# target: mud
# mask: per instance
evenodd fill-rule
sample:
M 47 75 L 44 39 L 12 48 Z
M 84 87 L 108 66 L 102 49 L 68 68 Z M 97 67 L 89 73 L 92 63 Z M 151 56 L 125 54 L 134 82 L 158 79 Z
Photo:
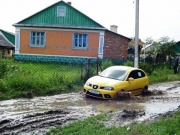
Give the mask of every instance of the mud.
M 59 125 L 64 125 L 76 120 L 79 120 L 105 112 L 110 114 L 110 120 L 106 121 L 105 124 L 107 126 L 122 126 L 130 124 L 133 122 L 140 122 L 145 121 L 149 122 L 154 120 L 158 118 L 163 115 L 167 115 L 171 116 L 173 112 L 179 110 L 180 106 L 180 81 L 172 82 L 159 84 L 155 85 L 151 85 L 148 92 L 142 95 L 138 96 L 133 96 L 119 100 L 102 100 L 94 98 L 86 97 L 81 93 L 74 93 L 64 94 L 52 96 L 42 97 L 38 97 L 30 99 L 24 99 L 12 100 L 0 101 L 0 134 L 5 135 L 9 134 L 28 135 L 44 135 L 50 128 L 55 127 Z

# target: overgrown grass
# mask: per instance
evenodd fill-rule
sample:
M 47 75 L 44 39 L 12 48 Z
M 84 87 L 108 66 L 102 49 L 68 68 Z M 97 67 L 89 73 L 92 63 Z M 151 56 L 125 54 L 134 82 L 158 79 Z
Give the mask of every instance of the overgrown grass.
M 179 131 L 180 125 L 180 113 L 178 110 L 178 113 L 177 111 L 173 117 L 168 117 L 170 116 L 163 117 L 159 120 L 153 123 L 149 124 L 142 123 L 140 124 L 136 124 L 131 126 L 131 130 L 127 133 L 130 135 L 136 135 L 134 134 L 141 135 L 180 135 L 180 129 Z
M 175 81 L 180 80 L 180 75 L 178 74 L 174 74 L 174 73 L 173 69 L 169 69 L 166 67 L 162 68 L 156 68 L 155 71 L 154 71 L 149 75 L 149 79 L 151 84 L 156 83 L 164 82 Z
M 82 90 L 83 81 L 81 77 L 85 76 L 84 65 L 79 64 L 75 65 L 74 64 L 70 65 L 62 64 L 39 63 L 21 62 L 16 62 L 9 60 L 1 60 L 0 67 L 2 72 L 0 77 L 0 100 L 15 98 L 27 97 L 26 96 L 26 94 L 29 93 L 34 96 L 51 95 L 67 92 L 77 91 L 78 90 Z
M 81 91 L 83 88 L 83 84 L 86 78 L 85 64 L 74 64 L 42 63 L 20 62 L 14 62 L 16 61 L 2 59 L 0 62 L 0 100 L 3 100 L 7 99 L 27 97 L 28 93 L 33 96 L 51 95 L 70 92 L 77 91 Z M 147 64 L 140 64 L 140 68 L 144 69 L 148 75 L 150 84 L 162 82 L 180 80 L 179 74 L 174 74 L 172 69 L 167 66 L 154 67 L 154 66 Z M 102 61 L 101 66 L 102 70 L 114 64 L 111 61 L 107 60 L 106 61 Z M 96 67 L 95 65 L 91 65 L 89 75 L 92 76 L 97 74 Z M 131 61 L 127 61 L 124 65 L 133 66 L 133 63 Z
M 142 69 L 147 73 L 149 79 L 149 83 L 152 84 L 163 82 L 175 81 L 180 80 L 180 75 L 178 74 L 174 74 L 174 70 L 173 70 L 172 66 L 164 64 L 158 65 L 152 65 L 147 63 L 143 64 L 145 63 L 140 63 L 139 66 Z M 133 66 L 133 62 L 132 61 L 128 61 L 123 65 L 129 66 Z
M 51 131 L 46 135 L 107 135 L 119 135 L 126 132 L 126 130 L 122 128 L 120 129 L 114 127 L 108 128 L 107 129 L 103 123 L 103 121 L 109 120 L 108 119 L 108 115 L 106 114 L 102 114 L 94 117 L 90 117 L 82 121 L 76 121 L 68 125 L 64 126 L 65 127 L 60 126 L 56 128 L 51 129 Z
M 91 117 L 81 121 L 76 121 L 63 127 L 64 126 L 59 126 L 56 128 L 51 129 L 47 134 L 48 135 L 180 135 L 180 129 L 179 131 L 180 123 L 180 112 L 176 112 L 174 116 L 172 117 L 168 117 L 168 116 L 160 118 L 161 119 L 153 123 L 147 124 L 148 123 L 134 124 L 136 123 L 129 125 L 131 126 L 120 127 L 116 127 L 114 126 L 110 127 L 106 127 L 104 123 L 104 121 L 108 121 L 109 119 L 108 114 L 103 114 L 93 117 Z
M 62 93 L 75 91 L 82 90 L 83 85 L 83 81 L 82 79 L 85 75 L 85 65 L 74 65 L 58 64 L 38 63 L 16 62 L 9 60 L 0 60 L 0 100 L 25 97 L 28 92 L 34 96 L 52 95 Z M 180 111 L 174 117 L 170 118 L 162 118 L 161 120 L 151 124 L 144 124 L 146 123 L 139 124 L 133 124 L 127 132 L 127 127 L 121 128 L 115 127 L 111 127 L 107 128 L 102 121 L 108 121 L 108 114 L 104 114 L 93 117 L 88 118 L 82 121 L 77 121 L 63 127 L 61 126 L 52 130 L 47 134 L 52 135 L 62 134 L 65 135 L 101 135 L 176 135 L 180 135 L 180 129 L 179 131 L 180 123 Z M 174 74 L 172 69 L 168 68 L 168 66 L 154 67 L 150 65 L 140 65 L 140 68 L 144 69 L 148 73 L 150 84 L 171 81 L 180 80 L 179 74 Z M 104 61 L 106 62 L 102 62 L 104 68 L 113 64 L 109 61 Z M 91 75 L 96 74 L 96 70 L 91 70 Z M 132 66 L 132 62 L 128 62 L 123 64 Z

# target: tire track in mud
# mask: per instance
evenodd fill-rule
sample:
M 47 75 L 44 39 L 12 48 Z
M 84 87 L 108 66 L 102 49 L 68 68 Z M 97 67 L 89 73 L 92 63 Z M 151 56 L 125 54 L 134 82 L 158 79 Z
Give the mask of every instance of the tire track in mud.
M 70 113 L 63 110 L 51 110 L 43 113 L 38 113 L 25 116 L 19 119 L 6 119 L 0 120 L 0 134 L 4 135 L 11 134 L 22 134 L 23 132 L 26 133 L 31 131 L 31 132 L 37 129 L 47 129 L 47 128 L 59 125 L 61 125 L 69 121 L 76 120 L 78 119 L 76 118 L 70 118 L 65 116 Z
M 145 95 L 137 96 L 133 96 L 129 98 L 113 100 L 102 100 L 90 99 L 83 97 L 80 93 L 65 94 L 46 97 L 35 98 L 30 100 L 22 99 L 24 100 L 13 100 L 1 102 L 0 107 L 0 135 L 45 135 L 49 129 L 58 125 L 64 125 L 75 120 L 81 120 L 90 116 L 95 115 L 104 111 L 110 112 L 111 119 L 104 123 L 108 126 L 116 126 L 125 125 L 137 120 L 143 118 L 144 121 L 147 118 L 153 119 L 159 116 L 164 113 L 163 108 L 167 112 L 166 106 L 172 108 L 177 106 L 172 104 L 176 103 L 180 109 L 180 84 L 179 82 L 164 84 L 152 85 L 149 91 Z M 43 112 L 42 110 L 47 110 Z

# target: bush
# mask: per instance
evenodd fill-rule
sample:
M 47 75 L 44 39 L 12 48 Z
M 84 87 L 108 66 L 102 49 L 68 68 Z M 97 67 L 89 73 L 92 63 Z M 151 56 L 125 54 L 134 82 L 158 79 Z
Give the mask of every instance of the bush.
M 102 70 L 103 70 L 109 67 L 114 65 L 112 61 L 107 59 L 105 61 L 104 59 L 101 63 L 101 66 Z
M 140 68 L 144 70 L 148 75 L 151 75 L 154 70 L 154 66 L 150 65 L 152 64 L 145 63 L 141 63 L 139 67 Z
M 1 59 L 0 62 L 0 79 L 4 77 L 7 72 L 8 68 L 8 63 L 6 61 Z
M 125 66 L 129 66 L 133 67 L 134 65 L 133 66 L 133 61 L 129 61 L 129 60 L 125 62 L 124 65 Z

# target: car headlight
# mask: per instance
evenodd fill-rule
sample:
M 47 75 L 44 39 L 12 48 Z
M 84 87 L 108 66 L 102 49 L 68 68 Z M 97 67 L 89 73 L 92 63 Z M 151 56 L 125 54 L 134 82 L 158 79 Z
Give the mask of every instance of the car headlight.
M 101 89 L 108 90 L 114 90 L 114 88 L 110 86 L 104 86 L 106 87 L 101 87 Z
M 91 87 L 93 85 L 91 83 L 87 82 L 84 84 Z

